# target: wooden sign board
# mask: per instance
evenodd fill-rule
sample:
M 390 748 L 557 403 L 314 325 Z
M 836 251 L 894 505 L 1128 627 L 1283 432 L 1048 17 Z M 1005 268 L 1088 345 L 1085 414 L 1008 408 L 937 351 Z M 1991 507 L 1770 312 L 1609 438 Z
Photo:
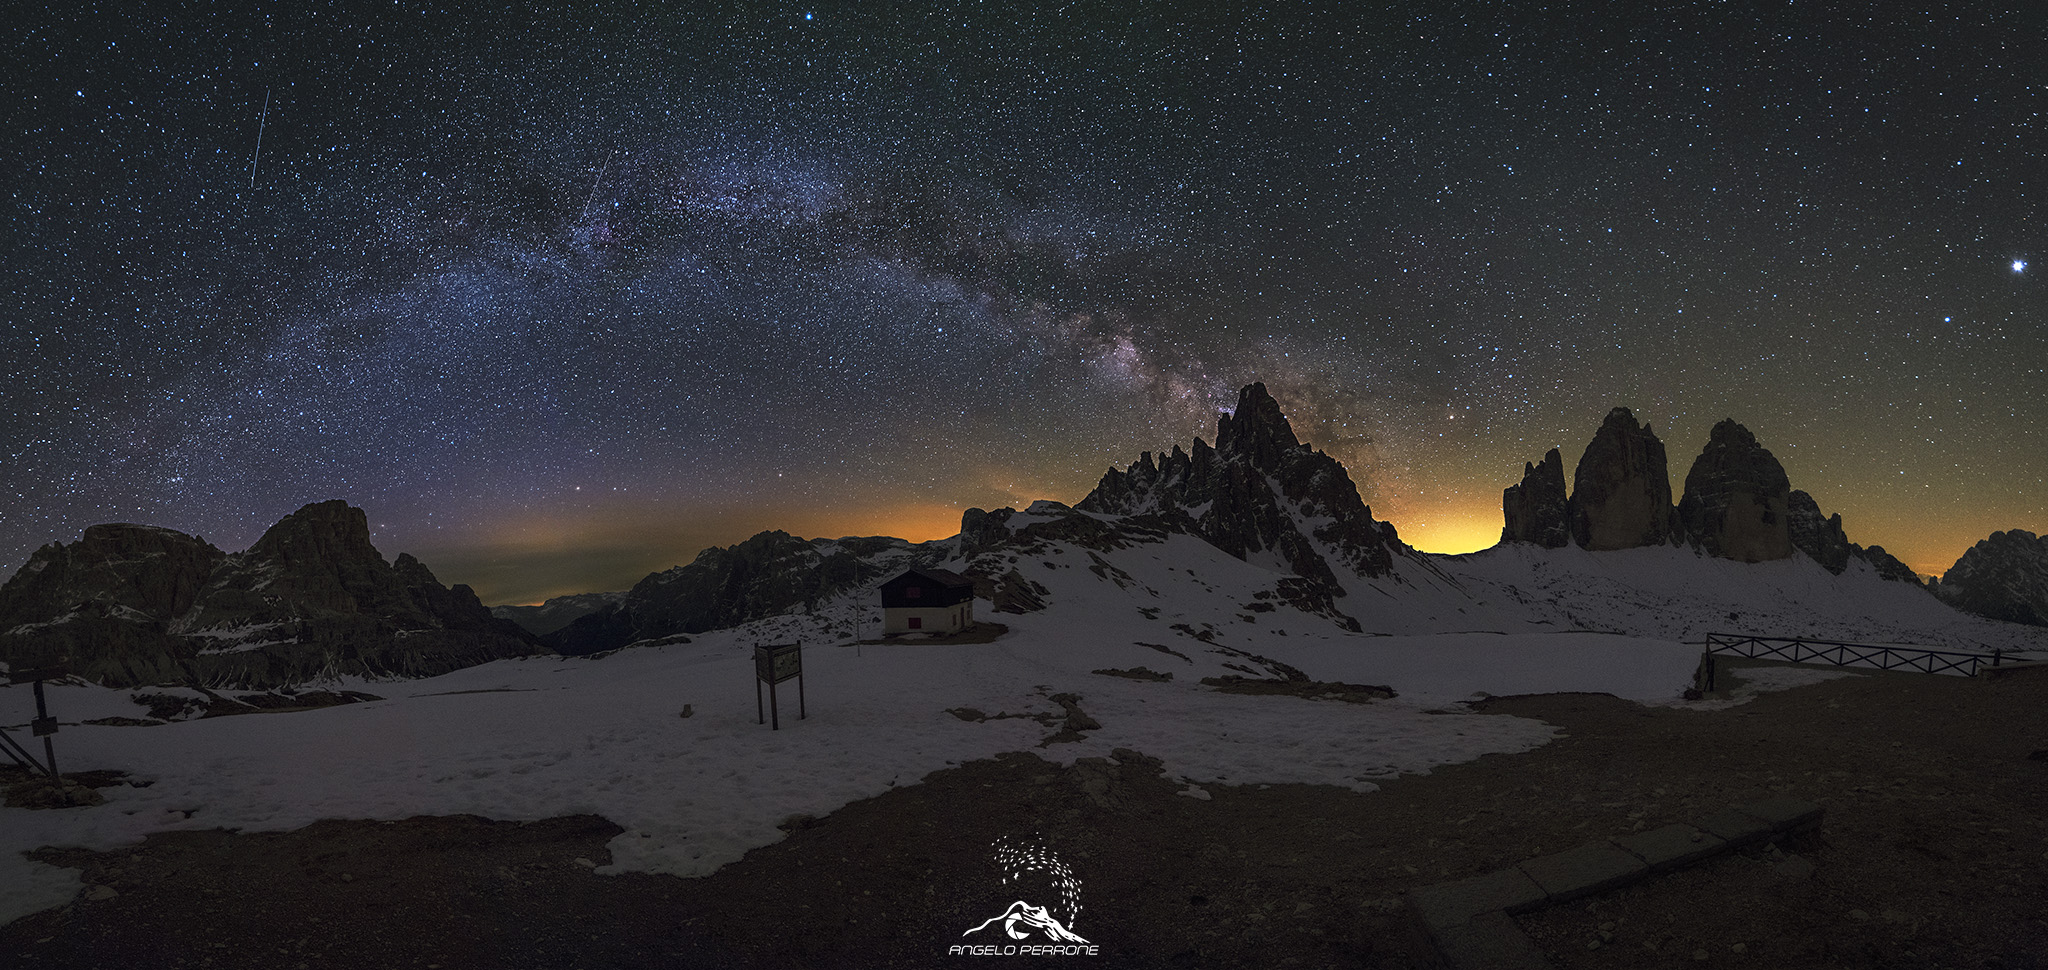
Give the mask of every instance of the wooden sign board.
M 796 678 L 802 674 L 801 649 L 800 644 L 782 644 L 778 645 L 756 645 L 755 652 L 757 678 L 766 683 L 777 684 Z
M 800 718 L 807 716 L 805 708 L 800 643 L 755 645 L 755 653 L 757 680 L 757 717 L 765 721 L 772 717 L 773 728 L 779 730 L 779 706 L 776 702 L 776 685 L 792 679 L 797 681 Z M 769 705 L 766 711 L 761 710 L 761 684 L 767 684 Z
M 33 668 L 11 669 L 8 675 L 10 685 L 60 679 L 69 675 L 68 668 L 58 665 Z

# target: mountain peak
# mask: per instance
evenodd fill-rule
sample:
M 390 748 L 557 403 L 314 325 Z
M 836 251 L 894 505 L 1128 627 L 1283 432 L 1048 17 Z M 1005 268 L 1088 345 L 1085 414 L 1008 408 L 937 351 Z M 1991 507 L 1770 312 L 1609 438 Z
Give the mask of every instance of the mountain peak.
M 1235 558 L 1267 561 L 1300 577 L 1283 590 L 1308 611 L 1321 613 L 1355 629 L 1356 622 L 1336 609 L 1334 600 L 1347 594 L 1337 569 L 1362 577 L 1381 577 L 1393 571 L 1395 555 L 1412 555 L 1389 524 L 1376 522 L 1344 467 L 1332 457 L 1301 445 L 1280 407 L 1261 382 L 1242 388 L 1235 413 L 1219 418 L 1216 448 L 1211 449 L 1197 437 L 1191 452 L 1175 448 L 1156 463 L 1150 452 L 1126 470 L 1110 469 L 1076 508 L 1087 513 L 1156 516 L 1167 529 L 1193 534 Z
M 45 546 L 0 592 L 0 661 L 66 655 L 76 672 L 113 686 L 168 682 L 273 686 L 335 673 L 423 675 L 536 651 L 535 639 L 510 624 L 495 622 L 467 586 L 443 587 L 424 564 L 407 554 L 388 564 L 370 543 L 365 512 L 340 500 L 307 505 L 274 525 L 245 553 L 225 554 L 197 538 L 159 527 L 118 524 L 90 526 L 78 544 Z
M 1256 382 L 1242 389 L 1233 414 L 1219 417 L 1216 450 L 1225 457 L 1242 454 L 1249 458 L 1254 466 L 1267 471 L 1277 469 L 1283 455 L 1300 448 L 1300 443 L 1276 400 L 1270 395 L 1262 382 Z
M 313 560 L 358 560 L 374 557 L 381 562 L 382 558 L 370 541 L 366 513 L 342 500 L 335 500 L 306 504 L 271 526 L 247 552 L 252 556 L 289 562 Z
M 1778 460 L 1742 425 L 1727 417 L 1713 426 L 1709 441 L 1688 472 L 1678 512 L 1686 534 L 1712 555 L 1752 562 L 1788 558 L 1792 552 L 1789 478 Z
M 1672 504 L 1665 447 L 1648 425 L 1640 425 L 1626 406 L 1612 408 L 1580 459 L 1574 472 L 1569 511 L 1572 539 L 1580 547 L 1597 551 L 1660 545 L 1670 542 L 1678 533 L 1677 516 Z
M 1933 588 L 1936 595 L 1956 608 L 1990 618 L 2048 627 L 2048 540 L 2024 529 L 1996 531 L 1964 553 Z
M 1506 489 L 1503 496 L 1504 526 L 1501 541 L 1531 542 L 1546 548 L 1559 548 L 1571 543 L 1568 499 L 1563 475 L 1561 454 L 1557 448 L 1550 448 L 1539 465 L 1526 463 L 1522 482 Z

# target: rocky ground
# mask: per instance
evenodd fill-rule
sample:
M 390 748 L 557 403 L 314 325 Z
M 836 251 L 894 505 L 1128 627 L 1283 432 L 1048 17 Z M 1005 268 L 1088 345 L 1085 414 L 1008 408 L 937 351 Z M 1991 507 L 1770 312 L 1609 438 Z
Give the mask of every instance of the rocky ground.
M 1008 903 L 991 861 L 997 840 L 1038 837 L 1069 866 L 1081 889 L 1073 929 L 1100 948 L 1095 965 L 1126 967 L 1421 967 L 1429 958 L 1399 903 L 1402 891 L 1620 833 L 1703 817 L 1722 806 L 1777 792 L 1820 803 L 1827 812 L 1822 834 L 1802 843 L 1742 854 L 1521 920 L 1560 967 L 2041 967 L 2048 952 L 2048 759 L 2048 671 L 1990 681 L 1889 673 L 1828 681 L 1712 711 L 1647 708 L 1599 694 L 1494 698 L 1484 711 L 1539 718 L 1564 729 L 1552 745 L 1396 779 L 1370 794 L 1313 786 L 1207 787 L 1208 799 L 1187 796 L 1137 752 L 1060 768 L 1029 752 L 959 766 L 821 818 L 789 820 L 789 836 L 704 879 L 595 874 L 619 828 L 595 816 L 512 823 L 466 817 L 324 822 L 290 833 L 171 832 L 111 853 L 46 848 L 38 859 L 83 870 L 87 888 L 74 903 L 0 926 L 0 962 L 9 967 L 915 967 L 953 964 L 944 950 Z

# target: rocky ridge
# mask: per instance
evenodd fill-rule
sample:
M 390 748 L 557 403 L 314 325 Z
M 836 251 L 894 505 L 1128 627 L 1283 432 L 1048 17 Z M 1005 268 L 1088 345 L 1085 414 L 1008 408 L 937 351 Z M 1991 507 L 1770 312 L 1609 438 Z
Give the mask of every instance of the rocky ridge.
M 1994 619 L 2039 626 L 2048 626 L 2048 539 L 2019 529 L 1995 532 L 1966 551 L 1939 580 L 1928 585 L 1938 598 L 1961 610 Z
M 387 563 L 370 542 L 365 513 L 340 501 L 309 504 L 274 525 L 248 551 L 228 555 L 199 538 L 151 525 L 113 524 L 91 526 L 76 544 L 46 544 L 0 590 L 0 658 L 15 666 L 65 659 L 74 673 L 114 687 L 172 683 L 206 686 L 275 687 L 340 674 L 427 676 L 503 657 L 541 652 L 538 641 L 515 625 L 493 618 L 467 586 L 444 587 L 424 564 L 406 553 Z
M 1913 570 L 1878 546 L 1864 547 L 1849 540 L 1843 528 L 1840 512 L 1826 518 L 1815 500 L 1806 492 L 1794 489 L 1788 494 L 1789 535 L 1794 546 L 1835 575 L 1841 575 L 1853 560 L 1862 560 L 1886 580 L 1919 584 L 1919 578 Z
M 1058 502 L 1040 501 L 1022 512 L 1011 508 L 965 510 L 959 536 L 917 544 L 891 537 L 800 538 L 781 531 L 762 532 L 736 545 L 703 550 L 691 563 L 648 575 L 620 598 L 542 637 L 543 642 L 563 654 L 586 655 L 638 644 L 685 639 L 689 636 L 840 601 L 910 567 L 945 567 L 974 580 L 977 596 L 998 613 L 1027 613 L 1044 609 L 1049 593 L 1045 586 L 1025 577 L 1017 567 L 1025 558 L 1048 555 L 1054 543 L 1100 552 L 1164 540 L 1171 530 L 1166 519 L 1153 514 L 1114 519 L 1087 514 Z M 1092 566 L 1105 579 L 1115 579 L 1107 565 Z
M 1261 382 L 1242 389 L 1234 413 L 1219 417 L 1214 450 L 1197 437 L 1189 454 L 1177 446 L 1156 466 L 1149 451 L 1125 471 L 1109 470 L 1091 493 L 1075 506 L 1079 511 L 1131 517 L 1151 516 L 1162 529 L 1195 535 L 1236 558 L 1252 561 L 1258 556 L 1300 578 L 1280 590 L 1295 606 L 1330 617 L 1349 630 L 1358 626 L 1335 605 L 1347 592 L 1337 572 L 1368 578 L 1393 577 L 1396 558 L 1421 561 L 1418 553 L 1401 541 L 1393 525 L 1375 519 L 1341 463 L 1297 439 L 1285 415 Z
M 1526 464 L 1521 482 L 1504 490 L 1503 500 L 1504 526 L 1500 542 L 1529 542 L 1544 548 L 1560 548 L 1572 542 L 1570 508 L 1563 475 L 1561 455 L 1557 448 L 1551 448 L 1539 464 Z
M 1742 425 L 1728 418 L 1718 423 L 1687 474 L 1681 500 L 1672 506 L 1664 444 L 1625 407 L 1613 408 L 1576 465 L 1572 493 L 1564 495 L 1559 452 L 1552 448 L 1541 464 L 1526 464 L 1521 482 L 1504 490 L 1502 542 L 1521 542 L 1554 549 L 1569 544 L 1596 551 L 1685 544 L 1713 556 L 1751 562 L 1785 559 L 1799 550 L 1838 576 L 1859 559 L 1885 579 L 1919 585 L 1917 574 L 1879 546 L 1863 547 L 1848 540 L 1838 514 L 1827 518 L 1809 493 L 1792 489 L 1783 465 Z
M 1277 574 L 1274 582 L 1242 608 L 1247 616 L 1284 604 L 1357 631 L 1360 622 L 1342 608 L 1349 590 L 1374 589 L 1405 607 L 1376 610 L 1369 619 L 1381 633 L 1486 612 L 1464 571 L 1407 547 L 1391 525 L 1374 520 L 1345 469 L 1332 458 L 1302 443 L 1262 384 L 1243 388 L 1234 411 L 1219 418 L 1215 447 L 1201 439 L 1108 471 L 1076 506 L 1041 500 L 1027 508 L 967 509 L 956 537 L 921 544 L 880 537 L 812 541 L 770 531 L 728 548 L 707 550 L 688 565 L 650 575 L 618 601 L 548 635 L 545 642 L 561 652 L 582 654 L 678 638 L 788 613 L 866 605 L 847 598 L 906 567 L 939 565 L 974 579 L 978 597 L 999 613 L 1044 610 L 1053 596 L 1036 567 L 1059 567 L 1078 551 L 1097 578 L 1123 588 L 1158 593 L 1118 567 L 1119 552 L 1187 536 Z M 1566 496 L 1561 458 L 1554 449 L 1504 493 L 1504 540 L 1558 549 L 1582 536 L 1595 547 L 1684 546 L 1727 558 L 1783 558 L 1797 547 L 1838 575 L 1860 558 L 1885 577 L 1914 583 L 1912 572 L 1877 548 L 1865 550 L 1842 535 L 1839 516 L 1824 519 L 1808 494 L 1790 491 L 1782 466 L 1739 424 L 1724 421 L 1689 477 L 1688 500 L 1672 504 L 1663 443 L 1623 407 L 1612 411 L 1574 473 L 1579 491 Z M 831 635 L 854 636 L 850 620 Z M 1697 524 L 1688 530 L 1681 506 Z
M 704 550 L 692 563 L 648 576 L 620 599 L 543 636 L 544 643 L 565 654 L 586 654 L 719 629 L 828 602 L 913 566 L 946 566 L 976 581 L 976 595 L 999 613 L 1043 610 L 1050 591 L 1018 569 L 1027 558 L 1048 556 L 1056 544 L 1094 554 L 1165 541 L 1174 534 L 1195 536 L 1236 558 L 1270 566 L 1284 574 L 1273 590 L 1278 599 L 1355 631 L 1359 626 L 1336 605 L 1347 593 L 1339 574 L 1401 581 L 1394 567 L 1397 558 L 1430 566 L 1399 538 L 1392 525 L 1374 519 L 1341 463 L 1297 440 L 1287 419 L 1261 383 L 1243 388 L 1233 413 L 1219 417 L 1215 448 L 1199 438 L 1156 459 L 1149 451 L 1125 470 L 1110 469 L 1091 492 L 1074 506 L 1042 500 L 1025 509 L 966 509 L 957 537 L 922 543 L 879 537 L 804 540 L 781 532 L 764 532 L 734 546 Z M 1124 585 L 1130 578 L 1097 555 L 1088 567 L 1101 578 Z
M 627 591 L 583 593 L 552 597 L 537 605 L 498 605 L 490 608 L 493 617 L 513 621 L 529 632 L 539 636 L 554 632 L 581 617 L 602 610 L 606 605 L 623 601 Z
M 563 654 L 586 655 L 632 644 L 725 628 L 831 599 L 862 584 L 880 581 L 895 570 L 915 565 L 938 565 L 951 551 L 938 543 L 913 543 L 889 537 L 851 537 L 835 540 L 798 538 L 781 531 L 765 531 L 733 546 L 703 549 L 691 563 L 648 575 L 618 599 L 542 637 L 543 642 Z

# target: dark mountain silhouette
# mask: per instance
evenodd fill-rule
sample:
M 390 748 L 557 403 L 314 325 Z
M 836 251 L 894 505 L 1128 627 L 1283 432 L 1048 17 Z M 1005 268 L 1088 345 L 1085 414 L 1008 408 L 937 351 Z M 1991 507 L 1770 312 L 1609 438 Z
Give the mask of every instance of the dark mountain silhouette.
M 768 531 L 729 547 L 705 549 L 689 564 L 646 576 L 621 598 L 542 637 L 542 641 L 563 654 L 586 655 L 642 641 L 725 628 L 831 598 L 862 583 L 879 581 L 884 564 L 937 565 L 950 551 L 934 543 L 911 544 L 904 540 L 884 537 L 804 540 L 780 531 Z
M 1528 542 L 1547 548 L 1560 548 L 1572 542 L 1570 506 L 1563 476 L 1561 455 L 1557 448 L 1551 448 L 1539 464 L 1526 464 L 1521 482 L 1504 490 L 1503 501 L 1504 525 L 1500 542 Z
M 16 666 L 65 660 L 74 672 L 114 687 L 172 683 L 263 688 L 298 683 L 329 674 L 427 676 L 503 657 L 542 652 L 538 640 L 514 624 L 493 618 L 467 586 L 443 587 L 425 565 L 406 553 L 388 563 L 370 543 L 365 513 L 339 500 L 307 505 L 274 525 L 248 551 L 227 555 L 201 539 L 160 527 L 126 524 L 93 525 L 76 544 L 46 544 L 0 590 L 0 659 Z
M 1995 532 L 1966 551 L 1938 581 L 1929 584 L 1936 596 L 1956 608 L 1990 618 L 2038 626 L 2048 626 L 2048 540 L 2026 530 Z
M 1796 548 L 1838 576 L 1859 559 L 1884 578 L 1918 586 L 1914 571 L 1877 546 L 1865 548 L 1848 540 L 1838 514 L 1827 518 L 1809 493 L 1793 489 L 1780 462 L 1742 425 L 1728 418 L 1718 423 L 1687 474 L 1682 498 L 1672 507 L 1663 444 L 1624 407 L 1613 408 L 1578 463 L 1570 496 L 1563 494 L 1560 454 L 1553 448 L 1539 465 L 1526 464 L 1521 482 L 1503 491 L 1503 542 L 1524 542 L 1555 549 L 1569 543 L 1594 551 L 1687 543 L 1713 556 L 1755 562 L 1789 558 Z
M 539 636 L 554 632 L 581 617 L 598 611 L 625 598 L 626 591 L 583 593 L 553 597 L 536 606 L 516 605 L 500 605 L 489 608 L 494 617 L 513 621 L 529 632 Z
M 1595 551 L 1633 548 L 1675 543 L 1681 532 L 1676 509 L 1672 505 L 1665 447 L 1648 425 L 1639 424 L 1629 410 L 1618 406 L 1611 411 L 1576 465 L 1568 507 L 1569 527 L 1572 539 L 1579 547 Z
M 732 547 L 707 549 L 690 564 L 647 576 L 619 602 L 578 619 L 542 639 L 560 653 L 585 654 L 643 641 L 724 628 L 823 601 L 908 568 L 965 559 L 957 571 L 976 581 L 977 594 L 1000 612 L 1026 612 L 1042 608 L 1044 589 L 1017 571 L 1018 557 L 1039 552 L 1050 542 L 1068 542 L 1098 551 L 1163 540 L 1174 533 L 1193 535 L 1240 559 L 1260 558 L 1292 573 L 1277 590 L 1290 603 L 1355 630 L 1357 624 L 1336 605 L 1346 593 L 1337 571 L 1357 576 L 1388 577 L 1396 559 L 1420 561 L 1420 555 L 1400 541 L 1393 525 L 1375 520 L 1340 463 L 1297 440 L 1285 416 L 1261 383 L 1243 388 L 1234 414 L 1219 417 L 1216 448 L 1196 438 L 1189 453 L 1177 447 L 1156 465 L 1150 452 L 1126 470 L 1109 469 L 1095 489 L 1073 507 L 1043 500 L 1026 509 L 966 510 L 959 537 L 918 544 L 881 537 L 803 540 L 781 532 L 764 532 Z
M 82 673 L 119 685 L 176 681 L 274 687 L 332 673 L 424 675 L 547 649 L 577 656 L 710 631 L 837 601 L 910 567 L 944 567 L 974 580 L 977 596 L 997 612 L 1026 613 L 1046 608 L 1053 592 L 1033 577 L 1070 562 L 1123 589 L 1148 588 L 1112 562 L 1111 552 L 1194 537 L 1223 553 L 1272 571 L 1272 585 L 1242 605 L 1247 617 L 1284 603 L 1354 632 L 1363 628 L 1344 606 L 1360 589 L 1376 591 L 1357 606 L 1380 632 L 1404 627 L 1411 607 L 1419 622 L 1441 622 L 1483 607 L 1445 559 L 1413 550 L 1364 503 L 1344 466 L 1301 441 L 1263 384 L 1251 384 L 1218 422 L 1215 448 L 1200 439 L 1108 472 L 1076 506 L 1041 500 L 1024 509 L 967 509 L 958 536 L 918 544 L 884 536 L 808 540 L 771 530 L 732 546 L 706 549 L 688 564 L 648 575 L 627 592 L 559 597 L 540 607 L 484 609 L 467 587 L 448 589 L 409 554 L 387 564 L 370 543 L 364 513 L 337 501 L 310 505 L 277 524 L 246 552 L 229 555 L 194 537 L 146 525 L 94 525 L 77 544 L 45 546 L 0 591 L 0 659 L 20 664 L 65 654 Z M 1918 585 L 1911 571 L 1880 548 L 1856 546 L 1807 493 L 1790 489 L 1782 466 L 1743 426 L 1723 420 L 1687 476 L 1684 498 L 1672 504 L 1663 443 L 1625 408 L 1614 408 L 1577 464 L 1569 495 L 1555 448 L 1503 493 L 1503 544 L 1610 549 L 1691 544 L 1705 554 L 1750 561 L 1786 558 L 1796 549 L 1838 575 L 1860 561 L 1885 578 Z M 2032 566 L 1984 566 L 1965 556 L 1943 594 L 1997 618 L 2040 616 L 2047 602 L 2025 613 Z M 505 617 L 554 626 L 539 639 Z M 1515 592 L 1507 598 L 1541 613 L 1550 607 Z M 1548 622 L 1578 623 L 1567 603 Z M 836 635 L 851 638 L 859 627 L 849 622 Z
M 1076 508 L 1084 512 L 1151 517 L 1162 529 L 1196 535 L 1239 560 L 1262 556 L 1293 572 L 1300 580 L 1282 591 L 1296 606 L 1332 617 L 1353 630 L 1357 626 L 1336 605 L 1347 593 L 1337 571 L 1365 577 L 1389 577 L 1397 559 L 1417 559 L 1419 554 L 1400 540 L 1393 524 L 1376 520 L 1341 463 L 1299 441 L 1277 403 L 1260 382 L 1242 389 L 1234 413 L 1219 417 L 1214 450 L 1197 437 L 1189 454 L 1177 446 L 1157 465 L 1149 452 L 1125 471 L 1110 470 Z

